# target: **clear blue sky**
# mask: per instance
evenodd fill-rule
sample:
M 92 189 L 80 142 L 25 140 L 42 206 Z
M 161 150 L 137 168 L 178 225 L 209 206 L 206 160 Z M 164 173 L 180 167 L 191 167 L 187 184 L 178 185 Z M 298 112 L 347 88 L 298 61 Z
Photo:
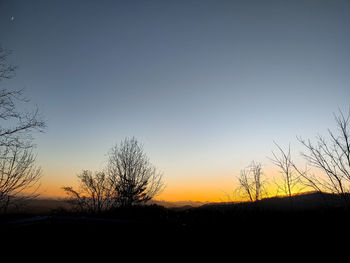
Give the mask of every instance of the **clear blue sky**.
M 189 193 L 178 198 L 188 198 L 202 186 L 217 194 L 225 187 L 214 181 L 233 188 L 235 175 L 253 160 L 270 165 L 266 157 L 270 155 L 275 140 L 285 147 L 290 141 L 297 154 L 299 147 L 294 136 L 299 135 L 310 138 L 333 127 L 333 113 L 339 109 L 348 110 L 350 102 L 350 1 L 280 1 L 190 1 L 9 1 L 0 0 L 0 43 L 5 48 L 13 50 L 10 62 L 19 66 L 16 77 L 0 85 L 9 88 L 25 88 L 26 96 L 37 105 L 47 121 L 46 133 L 36 135 L 38 162 L 43 168 L 43 187 L 54 181 L 59 186 L 75 183 L 75 175 L 83 169 L 97 170 L 103 168 L 108 149 L 127 136 L 135 136 L 142 143 L 152 162 L 164 172 L 164 179 L 168 187 L 163 198 L 168 198 L 182 187 Z M 192 191 L 190 185 L 197 185 Z M 47 193 L 53 189 L 47 186 Z

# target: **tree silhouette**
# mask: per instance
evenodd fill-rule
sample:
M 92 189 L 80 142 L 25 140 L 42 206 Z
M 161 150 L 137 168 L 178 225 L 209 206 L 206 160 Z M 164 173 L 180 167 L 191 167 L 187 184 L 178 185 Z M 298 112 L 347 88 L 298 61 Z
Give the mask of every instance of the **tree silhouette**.
M 325 176 L 319 176 L 311 178 L 315 185 L 317 184 L 318 188 L 333 193 L 339 194 L 345 198 L 350 190 L 350 131 L 349 127 L 350 121 L 350 110 L 346 116 L 343 112 L 339 111 L 339 114 L 334 116 L 338 133 L 336 133 L 328 129 L 329 140 L 319 135 L 316 139 L 316 143 L 312 143 L 311 140 L 305 140 L 299 137 L 298 139 L 306 148 L 307 152 L 302 154 L 307 161 L 313 166 L 322 171 Z
M 289 144 L 287 151 L 284 151 L 275 141 L 274 143 L 278 150 L 278 153 L 272 152 L 273 157 L 270 159 L 274 165 L 278 167 L 282 176 L 282 184 L 279 184 L 278 187 L 279 193 L 280 191 L 284 194 L 290 197 L 297 191 L 301 190 L 302 186 L 301 185 L 301 177 L 299 173 L 295 169 L 295 165 L 292 159 L 291 150 Z
M 20 201 L 37 196 L 36 191 L 38 187 L 38 182 L 41 176 L 41 169 L 35 166 L 35 157 L 30 148 L 23 148 L 15 146 L 2 148 L 0 152 L 0 210 L 6 211 L 9 205 L 15 201 L 18 203 Z
M 144 152 L 142 147 L 134 137 L 130 139 L 126 137 L 119 145 L 117 144 L 113 147 L 111 149 L 109 153 L 108 166 L 108 175 L 116 194 L 115 199 L 116 203 L 121 206 L 127 207 L 132 205 L 145 203 L 157 195 L 164 189 L 164 185 L 162 181 L 162 174 L 158 172 L 154 166 L 150 163 L 148 158 Z
M 23 90 L 9 90 L 5 88 L 0 88 L 0 118 L 1 122 L 0 129 L 0 146 L 14 146 L 24 148 L 33 146 L 31 142 L 32 140 L 32 131 L 43 131 L 46 126 L 45 122 L 41 119 L 37 107 L 31 112 L 22 112 L 18 110 L 18 103 L 26 103 L 30 101 L 23 96 Z M 0 83 L 6 79 L 11 79 L 15 73 L 16 67 L 8 64 L 7 59 L 10 52 L 5 50 L 0 45 Z
M 29 100 L 23 97 L 23 90 L 9 90 L 1 87 L 0 92 L 0 210 L 6 211 L 9 205 L 15 201 L 21 200 L 35 196 L 35 190 L 40 178 L 40 169 L 35 166 L 35 158 L 32 152 L 34 146 L 32 142 L 33 139 L 32 134 L 33 131 L 42 131 L 45 127 L 45 122 L 39 117 L 38 108 L 31 112 L 23 112 L 18 110 L 18 103 L 27 103 Z M 16 67 L 7 63 L 7 59 L 11 52 L 4 49 L 0 46 L 0 83 L 5 80 L 11 79 L 15 73 Z
M 108 157 L 108 165 L 104 172 L 99 172 L 93 173 L 87 170 L 78 175 L 79 183 L 79 190 L 76 190 L 71 187 L 62 187 L 70 197 L 69 202 L 74 205 L 75 209 L 79 211 L 97 213 L 110 209 L 118 207 L 128 207 L 139 204 L 144 204 L 158 194 L 164 189 L 164 185 L 162 181 L 162 174 L 158 172 L 154 166 L 149 162 L 148 158 L 144 152 L 142 147 L 134 137 L 130 139 L 126 138 L 120 143 L 111 148 Z
M 104 172 L 97 172 L 93 173 L 85 169 L 82 173 L 78 175 L 79 182 L 80 182 L 78 191 L 73 189 L 73 187 L 62 187 L 70 197 L 69 202 L 73 205 L 76 210 L 81 212 L 100 213 L 111 208 L 112 202 L 112 190 L 111 185 Z
M 266 181 L 264 181 L 262 177 L 263 173 L 262 171 L 262 167 L 260 163 L 256 163 L 253 161 L 250 166 L 242 170 L 241 169 L 240 175 L 238 178 L 239 183 L 238 192 L 242 194 L 246 197 L 252 202 L 258 201 L 259 200 L 263 197 L 265 193 L 265 189 L 264 187 L 266 183 Z

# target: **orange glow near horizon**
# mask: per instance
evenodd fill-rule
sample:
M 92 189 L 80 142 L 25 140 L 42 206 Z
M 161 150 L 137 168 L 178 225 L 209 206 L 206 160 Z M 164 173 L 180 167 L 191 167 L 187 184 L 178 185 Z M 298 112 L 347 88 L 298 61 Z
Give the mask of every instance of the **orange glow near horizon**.
M 207 201 L 212 202 L 229 201 L 225 199 L 226 197 L 226 192 L 220 188 L 214 186 L 210 189 L 210 185 L 206 185 L 196 186 L 190 184 L 184 185 L 176 184 L 178 185 L 168 185 L 162 193 L 154 198 L 156 200 L 167 201 L 171 202 L 182 201 L 199 201 L 203 202 Z M 42 198 L 48 197 L 49 198 L 63 198 L 67 196 L 62 188 L 63 185 L 51 183 L 52 184 L 46 184 L 41 186 L 38 192 Z M 70 185 L 74 188 L 78 189 L 76 185 Z
M 221 178 L 220 177 L 210 178 L 206 177 L 188 180 L 189 179 L 170 180 L 167 182 L 164 178 L 166 186 L 162 193 L 153 199 L 157 200 L 174 202 L 179 201 L 190 201 L 213 202 L 228 201 L 227 194 L 231 195 L 235 186 L 234 181 L 234 177 Z M 41 186 L 38 191 L 41 198 L 63 198 L 67 196 L 62 188 L 64 186 L 71 186 L 78 190 L 78 180 L 74 177 L 56 177 L 50 176 L 51 180 L 47 177 L 43 176 Z
M 237 187 L 237 178 L 238 174 L 226 173 L 215 176 L 202 175 L 204 176 L 191 176 L 179 178 L 175 181 L 170 175 L 168 181 L 164 177 L 166 187 L 162 193 L 154 198 L 155 200 L 173 202 L 181 201 L 218 202 L 243 201 L 243 197 L 233 193 Z M 71 186 L 78 190 L 78 180 L 74 177 L 51 177 L 52 179 L 43 176 L 40 188 L 38 192 L 42 198 L 63 198 L 68 197 L 62 187 L 65 186 Z M 278 171 L 272 167 L 266 167 L 264 170 L 264 175 L 268 182 L 266 191 L 267 191 L 269 197 L 285 195 L 287 193 L 278 192 L 275 182 L 273 179 L 279 176 Z
M 216 189 L 198 188 L 196 188 L 192 186 L 186 186 L 182 187 L 173 187 L 166 190 L 160 195 L 154 198 L 156 200 L 175 202 L 178 201 L 187 201 L 214 202 L 223 201 L 223 193 Z M 221 198 L 220 200 L 220 195 L 221 193 Z

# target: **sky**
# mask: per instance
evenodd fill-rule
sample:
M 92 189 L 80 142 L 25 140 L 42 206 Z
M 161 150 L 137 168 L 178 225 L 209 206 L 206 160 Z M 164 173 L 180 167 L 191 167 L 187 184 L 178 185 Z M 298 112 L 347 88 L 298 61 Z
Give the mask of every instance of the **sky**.
M 262 163 L 266 176 L 271 176 L 276 172 L 268 158 L 274 148 L 273 140 L 283 147 L 290 145 L 296 157 L 302 149 L 295 137 L 313 138 L 318 134 L 326 134 L 328 128 L 334 128 L 333 114 L 340 110 L 346 111 L 350 106 L 350 1 L 333 0 L 273 1 L 269 0 L 215 1 L 169 1 L 35 1 L 0 0 L 0 43 L 2 47 L 13 51 L 8 62 L 18 66 L 15 78 L 1 83 L 1 88 L 25 88 L 25 96 L 30 99 L 30 105 L 37 105 L 48 125 L 45 133 L 35 134 L 37 161 L 43 171 L 40 191 L 43 196 L 63 196 L 62 186 L 77 185 L 76 175 L 85 169 L 96 171 L 105 168 L 108 150 L 124 138 L 135 136 L 142 144 L 151 162 L 162 172 L 166 188 L 158 199 L 172 201 L 184 200 L 203 201 L 225 200 L 235 189 L 239 172 L 253 161 Z

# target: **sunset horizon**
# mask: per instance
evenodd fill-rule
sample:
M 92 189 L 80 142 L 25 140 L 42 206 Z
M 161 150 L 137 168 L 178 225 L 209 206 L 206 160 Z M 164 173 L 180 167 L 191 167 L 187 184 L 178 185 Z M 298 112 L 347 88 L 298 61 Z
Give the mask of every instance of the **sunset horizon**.
M 315 254 L 314 246 L 324 254 L 342 251 L 350 230 L 350 0 L 51 0 L 0 0 L 0 243 L 3 251 L 31 252 L 25 256 L 91 256 L 95 254 L 118 260 L 138 257 L 143 260 L 151 256 L 168 255 L 212 254 L 217 261 L 234 253 L 245 256 L 285 254 L 289 256 Z
M 87 179 L 103 181 L 103 191 L 125 205 L 150 199 L 169 201 L 220 202 L 240 200 L 255 201 L 265 197 L 314 190 L 339 193 L 348 192 L 347 178 L 344 184 L 333 185 L 333 175 L 314 160 L 312 151 L 321 143 L 320 136 L 331 142 L 323 147 L 338 143 L 330 135 L 329 131 L 338 136 L 340 122 L 334 117 L 344 116 L 344 124 L 349 111 L 350 84 L 350 4 L 345 1 L 191 1 L 35 1 L 16 1 L 0 2 L 0 22 L 2 62 L 1 88 L 4 96 L 9 96 L 2 109 L 5 116 L 1 115 L 2 154 L 27 155 L 33 183 L 32 188 L 13 190 L 14 195 L 39 187 L 36 193 L 42 197 L 61 198 L 89 196 L 83 186 Z M 143 159 L 144 167 L 138 168 L 142 173 L 129 174 L 133 168 L 128 167 L 122 174 L 120 162 L 131 157 L 121 155 L 125 138 L 135 138 Z M 292 179 L 284 177 L 285 173 L 278 163 L 280 157 L 289 159 Z M 341 160 L 333 174 L 346 170 L 339 147 L 333 151 Z M 119 147 L 115 154 L 115 167 L 110 163 L 112 147 Z M 138 197 L 122 196 L 131 189 L 130 181 Z M 159 189 L 153 189 L 151 183 L 159 179 Z M 6 129 L 15 123 L 11 118 L 18 121 L 19 128 Z M 22 143 L 21 147 L 13 149 L 13 142 Z

